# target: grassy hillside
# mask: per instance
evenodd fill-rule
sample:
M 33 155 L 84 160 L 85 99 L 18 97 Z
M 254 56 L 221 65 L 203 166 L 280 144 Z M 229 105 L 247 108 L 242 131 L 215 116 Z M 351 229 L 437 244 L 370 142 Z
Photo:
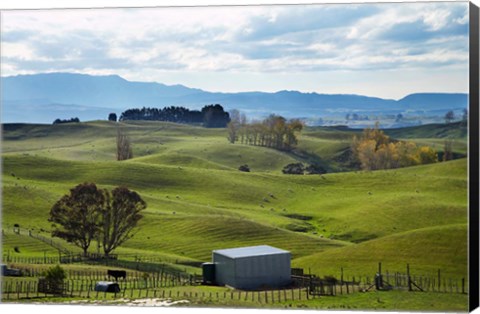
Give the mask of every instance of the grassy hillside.
M 341 266 L 353 272 L 373 273 L 379 260 L 402 271 L 408 262 L 419 271 L 431 271 L 439 268 L 452 275 L 464 276 L 466 271 L 467 177 L 467 159 L 463 159 L 409 168 L 370 172 L 348 171 L 344 158 L 352 136 L 359 131 L 329 128 L 307 128 L 301 136 L 298 153 L 281 152 L 267 148 L 228 143 L 225 130 L 156 122 L 119 123 L 131 139 L 135 159 L 121 162 L 115 161 L 115 140 L 117 124 L 107 122 L 90 122 L 80 124 L 48 125 L 5 125 L 2 144 L 3 228 L 10 229 L 16 222 L 25 228 L 49 231 L 48 214 L 54 202 L 80 182 L 93 182 L 108 189 L 123 184 L 138 192 L 146 200 L 148 207 L 136 236 L 119 249 L 117 253 L 160 255 L 198 261 L 210 260 L 211 250 L 245 245 L 268 244 L 292 251 L 294 264 L 322 274 L 335 273 Z M 330 171 L 345 171 L 321 175 L 298 176 L 282 174 L 281 170 L 286 164 L 299 161 L 307 163 L 314 161 L 323 165 Z M 406 129 L 392 134 L 399 138 L 410 138 L 420 142 L 431 143 L 442 141 L 422 129 Z M 236 170 L 243 164 L 249 164 L 251 173 Z M 460 138 L 458 150 L 464 149 L 465 139 Z M 4 241 L 8 249 L 16 245 Z M 29 248 L 29 243 L 22 243 L 22 247 Z
M 446 276 L 452 278 L 467 278 L 467 248 L 465 244 L 467 240 L 467 225 L 462 223 L 457 225 L 439 226 L 419 229 L 396 234 L 356 245 L 328 250 L 327 252 L 317 253 L 309 256 L 296 259 L 293 264 L 298 267 L 311 267 L 312 273 L 339 276 L 341 266 L 345 274 L 354 275 L 372 275 L 378 270 L 378 262 L 382 262 L 383 271 L 398 272 L 406 273 L 406 264 L 408 263 L 412 272 L 418 275 L 436 276 L 438 269 Z
M 396 138 L 410 139 L 421 138 L 428 138 L 432 139 L 437 138 L 447 138 L 466 139 L 468 134 L 468 129 L 464 122 L 452 122 L 454 123 L 436 124 L 430 124 L 406 128 L 388 129 L 385 130 L 385 133 L 390 136 Z

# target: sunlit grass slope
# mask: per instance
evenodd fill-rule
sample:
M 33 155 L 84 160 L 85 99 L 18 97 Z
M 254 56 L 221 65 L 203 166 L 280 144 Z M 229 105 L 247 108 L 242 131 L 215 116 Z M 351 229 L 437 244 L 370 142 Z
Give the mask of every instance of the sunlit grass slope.
M 463 159 L 409 168 L 371 172 L 357 171 L 299 176 L 282 174 L 281 169 L 288 163 L 317 161 L 330 170 L 347 170 L 342 161 L 353 131 L 340 129 L 307 128 L 300 138 L 300 151 L 295 153 L 281 152 L 267 148 L 228 143 L 225 130 L 165 123 L 144 122 L 128 123 L 89 122 L 69 125 L 4 125 L 4 140 L 2 144 L 3 228 L 10 228 L 16 223 L 25 228 L 50 231 L 51 227 L 48 221 L 49 210 L 58 199 L 79 183 L 92 182 L 106 188 L 124 185 L 138 192 L 149 204 L 137 234 L 117 251 L 130 254 L 155 254 L 198 261 L 210 260 L 211 250 L 248 245 L 267 244 L 290 250 L 294 258 L 294 265 L 312 269 L 321 274 L 338 270 L 341 264 L 353 272 L 370 272 L 375 270 L 377 262 L 382 261 L 402 271 L 407 262 L 417 269 L 427 271 L 435 267 L 463 274 L 466 257 L 467 191 L 467 159 Z M 121 162 L 115 161 L 115 138 L 118 125 L 131 139 L 135 158 Z M 248 173 L 239 171 L 238 166 L 248 164 L 252 170 Z M 428 137 L 426 141 L 439 141 Z
M 298 267 L 310 267 L 313 273 L 332 275 L 339 277 L 342 267 L 345 274 L 354 275 L 372 275 L 378 270 L 378 262 L 382 262 L 383 271 L 406 273 L 406 265 L 409 264 L 412 274 L 429 276 L 435 278 L 440 270 L 442 275 L 451 278 L 459 279 L 468 277 L 467 266 L 467 224 L 455 224 L 451 225 L 425 228 L 405 232 L 346 247 L 332 249 L 328 251 L 296 259 L 293 264 Z

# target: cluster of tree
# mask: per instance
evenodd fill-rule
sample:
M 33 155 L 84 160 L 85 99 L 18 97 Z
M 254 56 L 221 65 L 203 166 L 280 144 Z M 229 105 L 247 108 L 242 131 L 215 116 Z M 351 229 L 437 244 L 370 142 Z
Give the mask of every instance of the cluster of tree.
M 302 163 L 292 163 L 287 165 L 281 170 L 285 174 L 295 174 L 299 175 L 308 174 L 323 174 L 328 172 L 322 167 L 318 165 L 313 165 L 306 166 Z
M 352 145 L 352 150 L 356 159 L 359 163 L 362 169 L 367 170 L 390 169 L 437 162 L 438 158 L 437 152 L 432 148 L 428 146 L 417 146 L 414 142 L 397 141 L 391 140 L 381 129 L 380 131 L 378 121 L 374 128 L 366 128 L 360 137 L 354 137 Z
M 86 257 L 91 241 L 97 241 L 103 248 L 106 257 L 115 249 L 133 236 L 132 231 L 142 217 L 141 213 L 147 205 L 136 192 L 132 191 L 125 187 L 118 187 L 111 191 L 104 189 L 100 189 L 93 183 L 85 183 L 78 185 L 70 190 L 70 193 L 65 195 L 53 205 L 50 211 L 50 221 L 53 227 L 52 236 L 61 238 L 81 248 Z
M 447 112 L 444 117 L 445 121 L 446 124 L 451 123 L 456 120 L 458 119 L 453 110 L 451 110 Z M 465 125 L 468 119 L 468 109 L 464 107 L 462 115 L 460 118 L 464 125 Z
M 348 122 L 348 120 L 360 121 L 369 120 L 369 119 L 368 115 L 360 115 L 356 113 L 350 114 L 351 113 L 347 113 L 345 117 L 345 118 Z
M 79 123 L 80 121 L 78 117 L 74 117 L 76 118 L 67 119 L 61 120 L 63 119 L 55 119 L 53 123 L 54 124 L 72 123 Z
M 228 135 L 228 139 L 232 144 L 238 141 L 243 144 L 268 147 L 280 150 L 292 150 L 298 143 L 298 134 L 303 130 L 303 123 L 297 119 L 288 120 L 283 117 L 273 114 L 262 121 L 258 122 L 247 123 L 245 115 L 237 113 L 239 111 L 231 111 L 231 121 L 227 124 Z
M 179 123 L 203 123 L 204 126 L 210 128 L 224 128 L 230 120 L 228 112 L 225 112 L 222 106 L 218 104 L 210 105 L 205 106 L 200 110 L 193 110 L 183 107 L 170 106 L 162 108 L 164 109 L 156 108 L 128 109 L 122 113 L 119 119 L 120 121 L 135 120 L 163 121 Z

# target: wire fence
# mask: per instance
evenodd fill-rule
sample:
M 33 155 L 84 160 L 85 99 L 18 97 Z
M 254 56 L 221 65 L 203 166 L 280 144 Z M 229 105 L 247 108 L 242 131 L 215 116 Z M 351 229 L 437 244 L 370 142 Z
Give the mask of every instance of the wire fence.
M 12 230 L 8 230 L 2 229 L 2 235 L 22 235 L 34 238 L 47 244 L 58 251 L 58 256 L 53 256 L 45 254 L 42 256 L 19 256 L 14 253 L 7 252 L 2 255 L 2 259 L 3 263 L 40 265 L 65 264 L 80 263 L 94 265 L 103 265 L 109 267 L 116 267 L 132 269 L 144 272 L 167 272 L 181 276 L 187 273 L 186 269 L 182 270 L 177 266 L 201 267 L 202 262 L 192 260 L 135 254 L 113 254 L 107 257 L 99 253 L 88 253 L 85 255 L 74 252 L 50 237 L 47 237 L 31 230 L 17 227 Z M 26 273 L 36 275 L 38 272 L 32 269 Z
M 114 299 L 127 298 L 131 299 L 150 298 L 174 299 L 182 298 L 186 298 L 190 300 L 198 300 L 218 302 L 219 301 L 248 301 L 263 304 L 271 304 L 280 302 L 300 300 L 306 300 L 316 297 L 309 293 L 308 288 L 297 287 L 275 290 L 249 291 L 232 290 L 226 291 L 204 291 L 188 289 L 189 290 L 176 289 L 170 285 L 153 287 L 147 283 L 141 281 L 119 282 L 120 290 L 114 293 L 95 290 L 96 281 L 78 281 L 68 280 L 63 284 L 61 296 L 66 297 L 88 298 L 101 299 Z M 38 281 L 20 281 L 16 282 L 2 282 L 2 300 L 15 300 L 50 297 L 55 295 L 50 293 L 46 293 L 40 289 Z
M 59 264 L 79 263 L 127 269 L 125 279 L 119 281 L 122 291 L 131 290 L 155 289 L 198 284 L 202 281 L 201 276 L 187 273 L 186 269 L 182 271 L 174 265 L 181 265 L 199 267 L 201 262 L 189 260 L 170 259 L 156 256 L 132 254 L 116 255 L 106 258 L 97 253 L 86 256 L 72 253 L 65 247 L 52 239 L 26 229 L 16 228 L 12 231 L 15 234 L 27 235 L 48 244 L 59 251 L 58 257 L 44 255 L 43 257 L 24 257 L 11 254 L 3 254 L 3 262 L 8 263 L 18 269 L 18 274 L 31 280 L 3 280 L 2 285 L 2 294 L 23 296 L 38 293 L 34 279 L 42 276 L 48 265 Z M 435 275 L 426 276 L 413 274 L 408 263 L 406 267 L 406 273 L 382 271 L 382 266 L 380 262 L 376 275 L 345 276 L 342 268 L 340 278 L 327 277 L 321 278 L 313 274 L 304 275 L 303 269 L 294 269 L 292 280 L 294 286 L 305 290 L 309 296 L 332 296 L 372 290 L 400 290 L 468 294 L 468 284 L 464 278 L 446 278 L 439 269 Z M 67 270 L 68 277 L 66 288 L 69 293 L 91 291 L 97 281 L 110 279 L 106 270 L 93 269 L 69 270 Z M 24 265 L 36 265 L 36 267 L 29 267 Z M 2 229 L 3 234 L 8 233 Z

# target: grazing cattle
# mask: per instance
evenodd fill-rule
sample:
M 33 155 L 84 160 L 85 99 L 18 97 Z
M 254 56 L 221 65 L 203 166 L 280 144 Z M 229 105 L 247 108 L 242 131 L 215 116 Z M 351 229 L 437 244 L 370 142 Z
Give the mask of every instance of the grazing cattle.
M 118 281 L 118 278 L 126 279 L 126 271 L 118 270 L 107 270 L 108 277 L 109 276 L 111 276 L 115 278 L 115 281 Z

